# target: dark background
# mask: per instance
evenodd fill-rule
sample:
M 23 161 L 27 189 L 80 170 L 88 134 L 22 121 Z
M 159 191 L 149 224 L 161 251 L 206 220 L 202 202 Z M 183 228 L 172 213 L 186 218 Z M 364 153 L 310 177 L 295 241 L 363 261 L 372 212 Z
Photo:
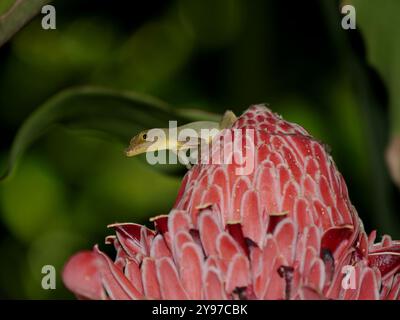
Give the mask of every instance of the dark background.
M 137 91 L 155 96 L 178 108 L 191 107 L 222 114 L 225 109 L 233 109 L 238 115 L 252 103 L 267 102 L 273 110 L 302 125 L 314 135 L 331 146 L 333 156 L 348 185 L 350 196 L 368 232 L 378 228 L 378 234 L 390 233 L 394 238 L 400 238 L 398 190 L 390 180 L 384 161 L 384 150 L 390 135 L 389 94 L 384 80 L 369 61 L 364 36 L 357 26 L 357 30 L 343 30 L 340 23 L 342 16 L 338 1 L 249 1 L 241 0 L 109 1 L 58 0 L 52 3 L 57 11 L 57 30 L 42 30 L 40 14 L 0 49 L 0 168 L 4 169 L 9 150 L 18 129 L 34 110 L 62 89 L 83 84 L 99 85 L 111 88 Z M 181 177 L 153 168 L 140 158 L 126 159 L 122 152 L 124 144 L 98 135 L 55 125 L 27 150 L 11 178 L 0 184 L 0 298 L 72 298 L 59 280 L 56 290 L 43 290 L 40 285 L 42 265 L 53 264 L 59 272 L 68 257 L 76 251 L 100 243 L 109 232 L 105 225 L 118 221 L 148 222 L 148 218 L 169 211 L 179 188 Z M 392 38 L 400 30 L 393 30 Z

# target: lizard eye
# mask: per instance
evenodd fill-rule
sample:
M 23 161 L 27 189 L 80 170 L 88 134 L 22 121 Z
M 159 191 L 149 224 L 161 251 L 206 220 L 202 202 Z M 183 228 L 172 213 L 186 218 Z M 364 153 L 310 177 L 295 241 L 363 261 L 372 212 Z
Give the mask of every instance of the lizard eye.
M 146 140 L 147 139 L 147 135 L 145 132 L 142 136 L 143 140 Z

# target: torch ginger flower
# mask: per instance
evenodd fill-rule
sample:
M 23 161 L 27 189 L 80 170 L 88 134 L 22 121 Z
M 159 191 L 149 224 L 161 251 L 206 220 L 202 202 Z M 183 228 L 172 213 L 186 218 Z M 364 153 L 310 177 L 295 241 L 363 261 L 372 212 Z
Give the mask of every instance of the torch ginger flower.
M 65 285 L 80 298 L 93 299 L 400 299 L 400 243 L 385 235 L 380 243 L 375 243 L 376 231 L 367 236 L 355 209 L 351 204 L 344 180 L 324 146 L 299 125 L 287 122 L 262 105 L 256 105 L 249 108 L 233 125 L 214 138 L 210 153 L 220 152 L 223 136 L 236 130 L 254 129 L 255 134 L 251 140 L 244 138 L 252 147 L 248 155 L 255 164 L 253 171 L 247 175 L 238 175 L 234 172 L 240 164 L 197 164 L 185 176 L 173 209 L 170 214 L 153 218 L 155 230 L 133 223 L 114 224 L 115 236 L 107 237 L 106 242 L 114 245 L 117 253 L 114 262 L 95 246 L 93 250 L 76 253 L 64 267 L 63 278 Z M 234 140 L 230 142 L 235 146 L 239 142 Z

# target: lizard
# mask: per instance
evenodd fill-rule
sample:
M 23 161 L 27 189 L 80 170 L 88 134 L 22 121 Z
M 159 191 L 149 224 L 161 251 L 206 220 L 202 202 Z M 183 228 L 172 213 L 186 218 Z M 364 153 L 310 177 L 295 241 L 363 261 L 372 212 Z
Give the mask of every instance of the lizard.
M 195 138 L 199 138 L 195 143 L 191 145 L 184 142 L 180 142 L 177 138 L 173 139 L 169 139 L 169 132 L 170 128 L 156 128 L 165 134 L 161 135 L 165 138 L 158 139 L 155 141 L 149 141 L 150 131 L 156 129 L 150 129 L 141 131 L 130 140 L 129 146 L 125 151 L 126 156 L 131 157 L 148 152 L 164 150 L 169 150 L 178 151 L 187 148 L 195 147 L 200 145 L 201 130 L 206 129 L 210 130 L 211 135 L 206 143 L 210 143 L 213 137 L 215 136 L 224 129 L 230 128 L 237 119 L 236 115 L 231 110 L 227 110 L 219 122 L 213 121 L 199 121 L 193 122 L 177 127 L 177 136 L 183 129 L 192 129 L 195 134 Z

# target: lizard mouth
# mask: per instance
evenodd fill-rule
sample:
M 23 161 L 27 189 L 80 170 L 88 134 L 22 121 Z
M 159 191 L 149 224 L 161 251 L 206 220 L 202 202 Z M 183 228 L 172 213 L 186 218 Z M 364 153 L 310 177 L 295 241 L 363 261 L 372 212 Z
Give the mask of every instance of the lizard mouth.
M 136 154 L 134 150 L 131 148 L 126 148 L 124 151 L 126 156 L 129 157 L 131 157 L 135 155 Z
M 143 148 L 138 148 L 138 146 L 129 146 L 129 147 L 125 149 L 125 152 L 124 150 L 126 156 L 128 157 L 132 157 L 139 154 L 143 152 L 142 150 L 138 150 Z
M 153 142 L 147 142 L 139 145 L 133 146 L 129 146 L 129 147 L 125 149 L 125 155 L 128 157 L 132 157 L 140 154 L 145 153 L 149 151 L 153 151 L 151 150 L 151 146 L 153 145 Z

